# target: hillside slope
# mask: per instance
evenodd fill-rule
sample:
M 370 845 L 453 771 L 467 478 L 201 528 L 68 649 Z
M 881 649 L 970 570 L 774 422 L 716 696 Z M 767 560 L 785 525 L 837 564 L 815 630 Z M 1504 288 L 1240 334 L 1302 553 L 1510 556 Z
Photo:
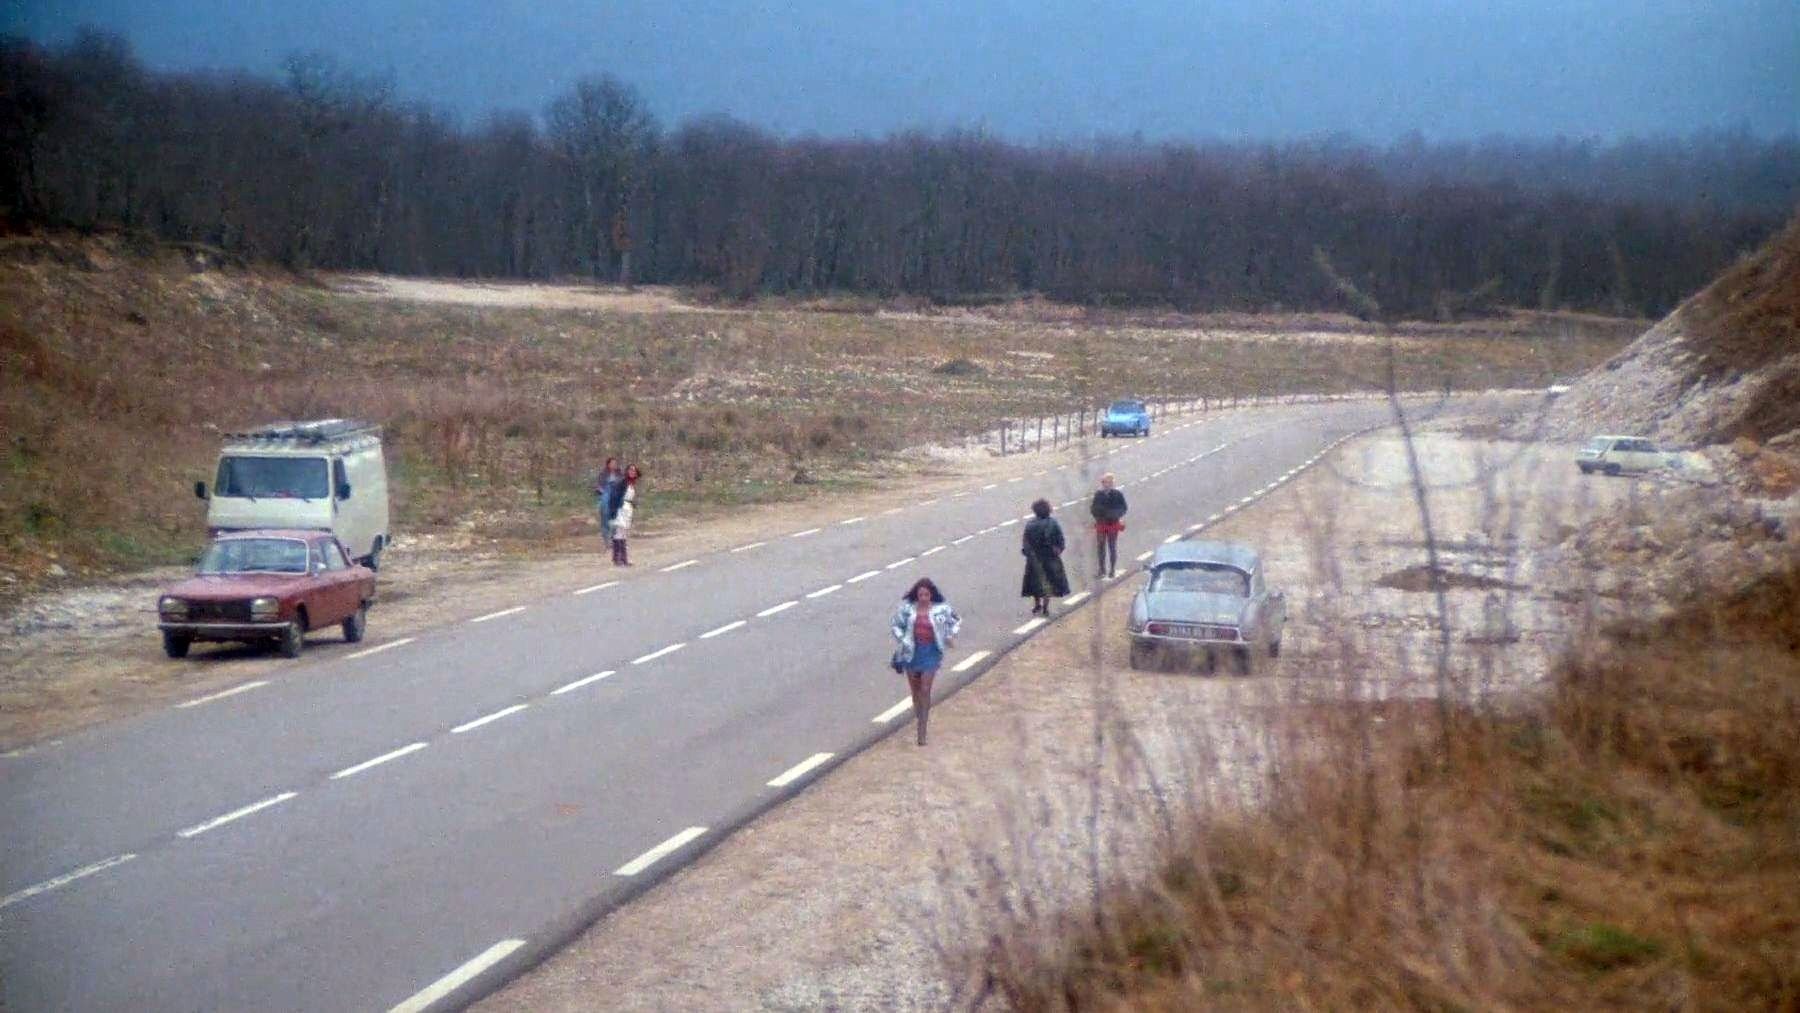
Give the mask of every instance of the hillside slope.
M 1575 440 L 1600 432 L 1647 434 L 1673 444 L 1707 444 L 1745 437 L 1762 442 L 1786 443 L 1800 438 L 1800 423 L 1800 217 L 1762 248 L 1744 259 L 1609 361 L 1582 378 L 1541 421 L 1543 437 Z

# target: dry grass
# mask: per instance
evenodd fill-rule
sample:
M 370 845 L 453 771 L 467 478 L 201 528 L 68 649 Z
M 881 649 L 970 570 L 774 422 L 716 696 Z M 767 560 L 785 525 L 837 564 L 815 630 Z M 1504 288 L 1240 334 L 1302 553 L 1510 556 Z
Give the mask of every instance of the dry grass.
M 1059 411 L 1126 392 L 1182 396 L 1366 389 L 1387 377 L 1387 341 L 1333 317 L 1266 322 L 1158 315 L 1099 316 L 1028 301 L 953 313 L 819 312 L 778 302 L 739 311 L 505 307 L 376 299 L 260 268 L 199 269 L 194 251 L 105 236 L 21 235 L 0 244 L 0 429 L 6 433 L 5 481 L 0 483 L 0 571 L 29 582 L 55 563 L 77 572 L 181 560 L 202 538 L 203 511 L 186 490 L 209 472 L 219 429 L 283 417 L 342 415 L 373 418 L 387 427 L 397 531 L 414 533 L 453 528 L 523 546 L 589 530 L 589 483 L 601 457 L 614 453 L 644 466 L 649 524 L 746 503 L 790 500 L 895 468 L 901 448 L 987 430 L 998 418 Z M 1427 389 L 1540 384 L 1603 360 L 1622 340 L 1616 324 L 1517 317 L 1487 325 L 1405 328 L 1393 350 L 1401 384 Z M 936 371 L 958 359 L 975 368 Z
M 1169 848 L 1156 881 L 1107 894 L 1093 916 L 1070 917 L 1059 934 L 994 939 L 961 971 L 1008 1007 L 1024 1009 L 1363 1008 L 1601 1008 L 1796 1009 L 1800 1001 L 1800 720 L 1800 570 L 1789 570 L 1724 598 L 1697 597 L 1664 622 L 1613 628 L 1567 658 L 1546 699 L 1510 711 L 1458 707 L 1442 725 L 1432 704 L 1394 703 L 1308 707 L 1287 730 L 1291 750 L 1254 812 L 1206 806 Z

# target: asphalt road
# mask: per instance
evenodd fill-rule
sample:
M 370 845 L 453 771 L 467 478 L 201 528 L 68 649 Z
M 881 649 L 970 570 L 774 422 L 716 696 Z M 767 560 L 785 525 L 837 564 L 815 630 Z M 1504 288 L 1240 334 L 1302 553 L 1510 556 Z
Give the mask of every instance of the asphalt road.
M 1093 442 L 1107 457 L 961 491 L 804 531 L 773 529 L 755 542 L 661 569 L 597 570 L 596 584 L 402 640 L 310 656 L 265 683 L 70 736 L 54 747 L 0 760 L 0 1007 L 10 1010 L 368 1009 L 454 1007 L 519 969 L 593 915 L 694 856 L 748 814 L 792 791 L 879 732 L 907 721 L 905 682 L 887 668 L 889 615 L 913 578 L 932 575 L 964 617 L 964 633 L 947 660 L 939 690 L 976 675 L 1001 652 L 1034 633 L 1020 589 L 1019 522 L 1039 494 L 1061 505 L 1075 590 L 1094 588 L 1085 503 L 1101 470 L 1117 472 L 1131 504 L 1121 563 L 1283 481 L 1345 435 L 1387 419 L 1380 401 L 1261 407 L 1170 421 L 1149 440 Z

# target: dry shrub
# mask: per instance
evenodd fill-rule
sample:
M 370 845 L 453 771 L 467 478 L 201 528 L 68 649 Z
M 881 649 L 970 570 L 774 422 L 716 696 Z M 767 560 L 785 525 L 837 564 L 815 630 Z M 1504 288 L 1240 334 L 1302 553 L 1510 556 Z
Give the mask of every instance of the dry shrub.
M 1022 1009 L 1367 1008 L 1618 1008 L 1794 1009 L 1800 1002 L 1800 693 L 1800 570 L 1789 570 L 1731 595 L 1694 599 L 1666 621 L 1611 629 L 1565 659 L 1548 698 L 1511 713 L 1457 709 L 1441 727 L 1427 703 L 1310 707 L 1292 718 L 1299 753 L 1285 761 L 1262 807 L 1248 812 L 1205 807 L 1168 853 L 1156 881 L 1109 893 L 1092 922 L 1071 938 L 999 937 L 972 959 L 978 999 Z

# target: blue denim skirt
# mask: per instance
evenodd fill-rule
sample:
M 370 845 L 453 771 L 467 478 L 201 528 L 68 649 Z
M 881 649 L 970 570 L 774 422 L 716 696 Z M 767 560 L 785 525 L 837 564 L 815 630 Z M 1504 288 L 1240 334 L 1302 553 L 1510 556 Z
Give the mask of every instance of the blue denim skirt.
M 941 665 L 943 657 L 942 648 L 935 642 L 915 646 L 911 659 L 904 666 L 904 670 L 909 673 L 935 673 Z

